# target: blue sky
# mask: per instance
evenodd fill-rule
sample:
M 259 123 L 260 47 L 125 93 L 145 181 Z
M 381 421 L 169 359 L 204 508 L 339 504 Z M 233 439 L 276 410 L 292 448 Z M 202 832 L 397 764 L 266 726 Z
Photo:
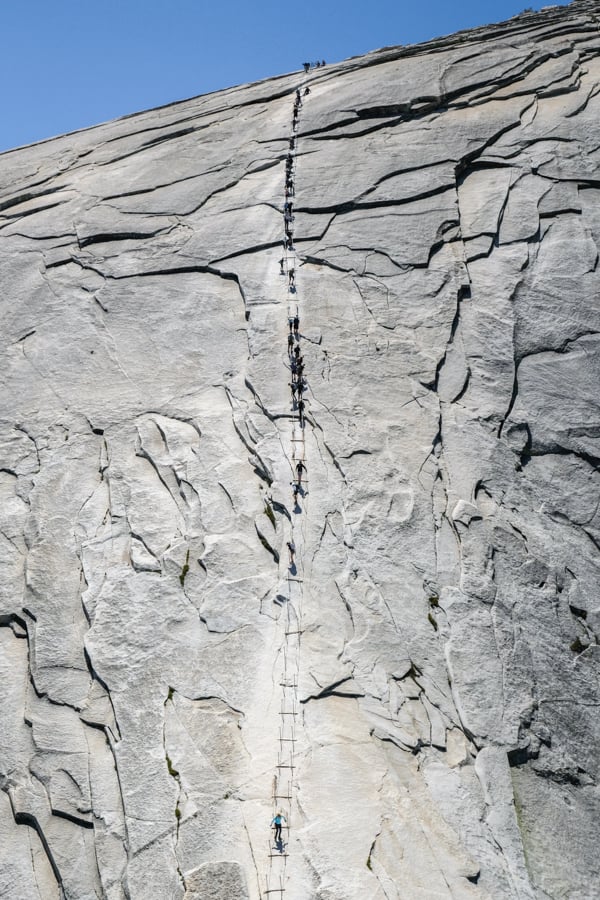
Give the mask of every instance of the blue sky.
M 414 43 L 462 29 L 506 19 L 529 7 L 537 10 L 553 0 L 345 0 L 287 0 L 68 0 L 0 0 L 0 78 L 3 106 L 0 122 L 0 151 L 172 101 L 298 69 L 304 60 L 322 58 L 333 62 L 383 46 Z

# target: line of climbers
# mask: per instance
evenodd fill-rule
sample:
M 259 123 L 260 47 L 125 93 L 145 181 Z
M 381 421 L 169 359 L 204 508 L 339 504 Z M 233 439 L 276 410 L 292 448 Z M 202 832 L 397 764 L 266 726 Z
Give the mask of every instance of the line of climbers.
M 302 583 L 296 568 L 297 551 L 292 520 L 292 532 L 287 545 L 289 553 L 288 589 L 285 607 L 286 618 L 281 702 L 280 751 L 273 791 L 274 815 L 270 824 L 274 831 L 274 847 L 270 852 L 271 860 L 280 858 L 279 870 L 271 868 L 266 891 L 268 895 L 275 893 L 282 897 L 285 890 L 286 844 L 282 835 L 282 827 L 289 831 L 294 773 L 295 722 L 298 711 L 296 692 L 301 630 L 300 625 L 300 603 L 297 595 L 295 610 L 291 601 L 293 589 L 301 597 Z M 300 113 L 303 103 L 302 97 L 310 94 L 309 86 L 305 86 L 303 92 L 296 88 L 292 116 L 292 130 L 285 163 L 283 222 L 284 226 L 283 255 L 279 262 L 279 274 L 287 279 L 286 285 L 288 296 L 288 327 L 287 344 L 288 366 L 290 374 L 291 408 L 293 419 L 297 415 L 298 436 L 292 431 L 292 445 L 291 462 L 293 470 L 292 492 L 295 515 L 300 513 L 299 496 L 305 497 L 306 470 L 304 437 L 307 382 L 301 346 L 300 317 L 297 296 L 293 198 L 295 197 L 295 177 L 298 127 Z M 287 817 L 279 804 L 283 799 L 286 804 Z M 305 73 L 311 68 L 311 63 L 304 63 Z M 295 615 L 295 624 L 289 619 Z

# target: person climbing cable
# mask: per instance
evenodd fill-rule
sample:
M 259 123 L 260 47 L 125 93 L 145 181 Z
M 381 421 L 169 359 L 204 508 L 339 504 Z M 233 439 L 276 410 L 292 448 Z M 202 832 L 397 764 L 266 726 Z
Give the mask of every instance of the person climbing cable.
M 293 328 L 295 336 L 298 337 L 299 331 L 299 318 L 298 314 L 296 314 L 293 319 Z M 291 271 L 294 272 L 293 268 Z
M 297 361 L 300 356 L 300 346 L 298 345 L 296 345 L 293 351 Z
M 294 565 L 296 548 L 294 543 L 288 540 L 287 545 L 289 551 L 290 563 L 290 567 Z
M 306 468 L 302 461 L 299 461 L 296 466 L 296 469 L 298 481 L 298 485 L 301 485 L 302 481 L 302 472 L 306 472 Z
M 280 275 L 285 275 L 284 262 L 285 264 L 285 258 L 281 258 L 279 261 L 280 269 Z
M 300 426 L 304 429 L 304 416 L 305 404 L 304 399 L 300 398 L 297 404 L 297 410 L 298 408 Z
M 310 94 L 310 89 L 307 85 L 304 92 L 305 97 L 306 96 Z
M 295 507 L 298 507 L 298 500 L 300 488 L 300 484 L 294 482 L 292 483 L 293 487 L 293 496 Z
M 294 337 L 291 331 L 288 335 L 287 344 L 288 348 L 288 352 L 291 356 L 294 343 Z
M 309 73 L 308 72 L 310 68 L 310 64 L 309 62 L 305 62 L 304 61 L 303 66 L 305 73 Z
M 271 827 L 275 826 L 275 843 L 277 844 L 282 841 L 282 826 L 283 822 L 287 822 L 285 815 L 284 817 L 280 811 L 274 817 L 271 823 Z
M 295 288 L 295 268 L 290 268 L 288 275 L 290 288 Z M 294 331 L 297 331 L 296 326 L 296 318 L 293 319 Z

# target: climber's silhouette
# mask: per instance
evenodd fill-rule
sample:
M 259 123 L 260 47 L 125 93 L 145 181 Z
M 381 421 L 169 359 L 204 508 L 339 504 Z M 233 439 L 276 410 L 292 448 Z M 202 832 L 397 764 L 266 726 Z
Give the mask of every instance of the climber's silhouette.
M 295 557 L 296 550 L 295 545 L 292 541 L 288 541 L 287 545 L 289 553 L 289 568 L 293 575 L 296 572 Z

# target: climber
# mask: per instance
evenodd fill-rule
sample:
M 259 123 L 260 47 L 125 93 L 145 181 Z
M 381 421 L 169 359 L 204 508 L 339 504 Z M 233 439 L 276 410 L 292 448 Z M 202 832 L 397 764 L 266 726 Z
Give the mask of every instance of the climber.
M 310 94 L 310 89 L 307 85 L 304 92 L 305 97 L 306 96 Z
M 304 429 L 304 415 L 305 403 L 303 399 L 300 399 L 297 404 L 297 410 L 298 408 L 300 426 Z
M 282 841 L 282 823 L 287 821 L 285 817 L 279 811 L 274 817 L 271 823 L 271 826 L 275 825 L 275 843 L 278 844 Z
M 297 88 L 295 93 L 296 97 L 296 105 L 301 105 L 301 95 L 300 90 L 301 89 Z
M 299 461 L 296 466 L 296 470 L 298 479 L 298 484 L 300 487 L 302 480 L 302 473 L 306 471 L 306 467 L 304 465 L 302 461 Z
M 293 289 L 295 288 L 295 269 L 291 268 L 288 273 L 289 283 L 290 288 Z M 296 323 L 296 316 L 293 320 L 294 331 L 297 332 Z
M 301 346 L 297 345 L 294 348 L 294 352 L 297 362 L 300 356 L 300 347 Z
M 286 258 L 282 258 L 279 260 L 280 270 L 280 275 L 285 275 L 284 265 L 285 259 Z
M 298 338 L 299 330 L 299 318 L 298 314 L 296 314 L 293 319 L 293 327 L 294 333 Z M 293 268 L 291 271 L 294 272 Z
M 326 65 L 326 63 L 324 59 L 323 61 L 322 59 L 321 64 L 322 67 Z
M 290 385 L 291 389 L 292 399 L 295 404 L 296 398 L 297 385 L 296 382 L 292 381 Z
M 287 545 L 289 551 L 290 561 L 290 567 L 294 566 L 296 548 L 294 543 L 288 540 Z
M 295 508 L 298 508 L 298 499 L 300 490 L 300 486 L 296 483 L 292 483 L 293 487 L 293 498 L 294 500 Z
M 303 393 L 304 393 L 305 388 L 305 384 L 304 382 L 301 378 L 296 380 L 296 389 L 299 397 L 301 398 Z
M 294 337 L 292 333 L 288 333 L 288 339 L 287 343 L 288 347 L 288 353 L 291 355 L 294 344 Z
M 288 319 L 289 331 L 290 335 L 293 331 L 293 324 L 294 320 L 292 316 L 289 316 Z
M 310 63 L 308 62 L 304 62 L 303 65 L 305 73 L 309 73 L 308 72 L 310 68 Z

